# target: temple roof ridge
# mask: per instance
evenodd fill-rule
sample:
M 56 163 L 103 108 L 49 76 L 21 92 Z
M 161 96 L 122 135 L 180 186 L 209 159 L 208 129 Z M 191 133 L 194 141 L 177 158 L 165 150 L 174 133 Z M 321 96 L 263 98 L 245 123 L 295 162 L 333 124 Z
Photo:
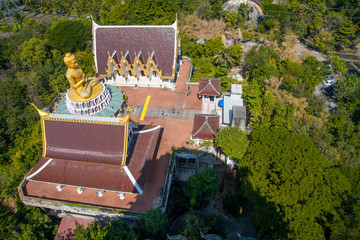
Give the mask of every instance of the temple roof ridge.
M 207 82 L 207 83 L 201 90 L 199 85 L 199 89 L 198 94 L 200 94 L 209 87 L 213 89 L 216 93 L 220 95 L 220 93 L 215 87 L 212 83 L 213 80 L 219 81 L 221 79 L 217 79 L 209 78 L 207 79 L 201 78 L 203 79 L 199 79 L 204 81 L 206 80 Z
M 171 27 L 175 29 L 177 29 L 177 19 L 175 20 L 173 24 L 167 25 L 103 25 L 97 24 L 92 18 L 93 25 L 93 29 L 100 28 L 164 28 Z
M 194 138 L 207 139 L 213 139 L 213 135 L 217 132 L 219 125 L 219 115 L 205 114 L 196 113 L 194 117 L 194 125 L 192 133 L 192 137 Z
M 214 115 L 202 114 L 195 114 L 200 117 L 205 117 L 205 119 L 203 123 L 193 135 L 194 136 L 198 134 L 206 125 L 213 134 L 215 133 L 215 132 L 213 128 L 211 126 L 208 121 L 209 117 L 218 117 L 218 115 Z

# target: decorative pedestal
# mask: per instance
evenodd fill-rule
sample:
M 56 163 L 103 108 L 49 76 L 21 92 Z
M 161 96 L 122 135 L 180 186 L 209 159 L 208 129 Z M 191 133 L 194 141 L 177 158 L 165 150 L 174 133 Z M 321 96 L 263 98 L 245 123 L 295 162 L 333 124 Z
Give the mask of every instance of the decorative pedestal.
M 67 92 L 66 97 L 66 105 L 68 110 L 71 114 L 78 115 L 87 115 L 87 116 L 95 114 L 101 111 L 109 105 L 111 99 L 111 95 L 107 87 L 101 83 L 97 85 L 101 84 L 102 86 L 102 90 L 100 94 L 99 94 L 95 97 L 87 101 L 81 102 L 77 102 L 70 100 L 69 94 L 70 95 L 72 95 L 71 89 Z

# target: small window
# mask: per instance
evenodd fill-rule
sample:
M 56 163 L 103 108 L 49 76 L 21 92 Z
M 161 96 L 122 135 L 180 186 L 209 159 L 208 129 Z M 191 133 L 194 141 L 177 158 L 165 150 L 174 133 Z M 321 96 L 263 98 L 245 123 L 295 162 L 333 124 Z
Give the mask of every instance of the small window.
M 186 159 L 184 158 L 179 158 L 179 164 L 182 165 L 186 165 Z
M 191 166 L 195 166 L 195 159 L 194 158 L 190 158 L 189 161 L 189 165 Z

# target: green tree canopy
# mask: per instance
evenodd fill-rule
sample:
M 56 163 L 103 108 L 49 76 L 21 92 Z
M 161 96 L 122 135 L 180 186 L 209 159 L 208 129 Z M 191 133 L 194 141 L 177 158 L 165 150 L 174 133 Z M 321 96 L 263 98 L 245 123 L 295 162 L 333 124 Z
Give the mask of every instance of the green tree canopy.
M 210 194 L 214 194 L 218 186 L 218 178 L 217 174 L 215 170 L 211 168 L 205 168 L 200 174 L 192 175 L 188 180 L 185 185 L 183 189 L 185 195 L 190 198 L 190 203 L 194 206 L 200 207 L 203 203 L 205 197 Z
M 247 138 L 247 134 L 240 129 L 241 128 L 235 127 L 230 126 L 228 127 L 219 129 L 219 130 L 215 135 L 215 142 L 216 146 L 220 147 L 224 153 L 233 159 L 241 160 L 246 152 L 247 148 L 249 144 L 249 140 Z
M 158 239 L 160 240 L 165 239 L 165 236 L 167 228 L 167 215 L 164 213 L 159 209 L 152 209 L 147 211 L 144 217 L 142 218 L 140 226 L 140 230 L 144 238 Z
M 340 206 L 340 194 L 349 189 L 349 184 L 338 169 L 334 168 L 330 163 L 326 161 L 309 137 L 291 133 L 282 128 L 260 128 L 252 131 L 252 141 L 248 149 L 248 153 L 244 158 L 244 164 L 249 172 L 246 177 L 244 189 L 249 198 L 255 201 L 254 220 L 260 228 L 260 233 L 274 236 L 275 233 L 287 239 L 324 239 L 323 225 L 317 220 L 333 212 L 335 208 Z
M 50 55 L 50 50 L 46 40 L 42 40 L 34 37 L 30 39 L 30 40 L 23 43 L 23 47 L 21 57 L 22 61 L 26 64 L 30 66 L 40 65 L 41 64 L 45 63 L 45 61 L 49 59 Z
M 234 59 L 234 65 L 237 66 L 240 64 L 242 57 L 243 49 L 241 44 L 236 44 L 238 45 L 233 45 L 226 48 L 226 50 L 230 56 Z
M 339 107 L 347 111 L 355 122 L 359 122 L 360 120 L 360 77 L 354 74 L 350 74 L 352 75 L 347 75 L 343 77 L 339 80 L 337 82 L 335 95 L 336 95 L 338 101 Z
M 346 67 L 345 62 L 341 61 L 339 56 L 330 55 L 330 60 L 333 66 L 335 71 L 341 75 L 345 75 L 348 71 L 348 68 Z
M 356 37 L 356 33 L 358 29 L 358 28 L 351 20 L 347 19 L 342 23 L 340 25 L 339 23 L 337 31 L 335 34 L 335 38 L 338 43 L 339 44 L 348 47 L 355 44 L 353 41 L 354 41 Z
M 78 50 L 84 50 L 86 46 L 87 41 L 91 40 L 91 32 L 90 25 L 86 26 L 80 21 L 74 21 L 62 19 L 56 22 L 52 27 L 48 36 L 51 46 L 60 51 L 64 54 L 68 52 L 74 52 Z
M 83 225 L 79 224 L 77 225 L 75 230 L 74 231 L 75 240 L 101 240 L 106 238 L 107 232 L 108 231 L 106 227 L 104 229 L 98 221 L 95 221 L 95 222 L 87 226 L 86 230 Z
M 204 55 L 207 57 L 211 57 L 225 50 L 225 46 L 222 41 L 222 39 L 219 35 L 219 37 L 213 38 L 209 40 L 205 41 L 204 48 Z
M 86 229 L 81 225 L 77 225 L 74 231 L 75 240 L 130 240 L 138 239 L 132 228 L 123 221 L 118 219 L 114 219 L 104 226 L 97 221 L 93 222 L 92 224 L 88 225 Z

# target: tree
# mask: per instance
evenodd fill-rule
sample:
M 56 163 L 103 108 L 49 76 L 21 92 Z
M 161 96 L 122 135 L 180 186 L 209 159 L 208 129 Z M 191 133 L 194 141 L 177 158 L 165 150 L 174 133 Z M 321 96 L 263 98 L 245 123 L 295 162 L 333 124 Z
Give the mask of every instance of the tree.
M 190 204 L 195 207 L 201 207 L 203 204 L 206 196 L 210 194 L 214 194 L 218 186 L 218 178 L 217 174 L 215 170 L 211 168 L 205 168 L 200 174 L 192 175 L 188 180 L 185 185 L 183 189 L 185 195 L 189 198 L 190 198 Z
M 335 34 L 335 38 L 338 44 L 347 47 L 349 47 L 355 44 L 355 43 L 352 41 L 356 39 L 356 34 L 358 27 L 352 23 L 352 21 L 348 19 L 346 19 L 343 23 L 339 24 L 338 27 L 337 31 Z
M 147 211 L 145 215 L 141 221 L 140 228 L 140 230 L 144 238 L 159 239 L 159 240 L 164 239 L 165 239 L 165 236 L 167 228 L 167 215 L 164 213 L 159 209 L 152 209 Z
M 199 212 L 195 211 L 190 211 L 186 216 L 184 229 L 182 233 L 187 239 L 192 240 L 196 240 L 201 239 L 200 231 L 206 233 L 210 228 L 200 216 Z
M 77 50 L 84 50 L 86 46 L 87 41 L 91 40 L 91 30 L 80 21 L 75 21 L 60 19 L 53 25 L 48 36 L 51 45 L 56 49 L 60 51 L 64 54 L 68 52 L 74 52 Z
M 242 54 L 242 48 L 241 44 L 237 44 L 239 45 L 234 45 L 224 49 L 220 50 L 219 49 L 213 57 L 213 60 L 216 65 L 224 65 L 229 69 L 234 66 L 235 66 L 239 65 L 241 60 Z
M 259 48 L 255 47 L 251 49 L 246 58 L 245 64 L 245 70 L 248 71 L 249 75 L 253 78 L 260 74 L 266 78 L 267 77 L 271 75 L 274 76 L 275 73 L 276 75 L 276 66 L 273 65 L 275 64 L 270 64 L 270 61 L 274 61 L 275 59 L 275 63 L 277 63 L 279 59 L 279 55 L 272 47 L 268 47 L 260 46 Z M 266 79 L 262 79 L 262 81 L 264 80 Z M 257 83 L 261 84 L 260 82 Z
M 86 229 L 84 229 L 84 226 L 79 224 L 74 231 L 75 240 L 104 240 L 102 239 L 111 240 L 133 240 L 137 238 L 133 230 L 130 226 L 126 225 L 124 221 L 118 219 L 114 219 L 106 225 L 102 226 L 98 221 L 94 221 L 92 224 L 88 225 Z
M 75 240 L 100 240 L 105 239 L 106 236 L 108 231 L 106 227 L 103 228 L 99 222 L 97 221 L 95 221 L 95 222 L 89 225 L 88 225 L 86 229 L 84 229 L 84 226 L 79 224 L 77 225 L 75 230 L 74 231 Z
M 243 188 L 246 194 L 256 205 L 254 211 L 254 221 L 258 225 L 260 234 L 274 236 L 278 238 L 297 239 L 324 239 L 323 225 L 317 219 L 327 220 L 324 217 L 335 213 L 335 208 L 340 206 L 341 200 L 340 195 L 349 189 L 349 183 L 337 168 L 333 167 L 331 163 L 325 160 L 309 137 L 292 133 L 283 128 L 257 128 L 252 133 L 252 140 L 247 153 L 243 161 L 249 174 L 245 175 Z
M 314 35 L 318 34 L 322 27 L 324 23 L 324 22 L 323 18 L 317 16 L 315 17 L 314 17 L 312 21 L 309 23 L 308 27 L 308 31 L 309 35 Z
M 339 56 L 330 55 L 330 60 L 333 66 L 335 71 L 341 75 L 345 75 L 348 71 L 348 69 L 345 64 L 345 62 L 341 61 Z
M 317 117 L 321 117 L 324 113 L 325 105 L 324 99 L 319 96 L 315 95 L 313 95 L 307 100 L 309 104 L 309 105 L 306 109 L 306 110 L 308 113 L 313 115 Z
M 49 47 L 46 40 L 42 40 L 34 37 L 30 39 L 30 40 L 23 43 L 23 47 L 21 57 L 22 61 L 30 66 L 33 66 L 43 64 L 50 56 Z
M 241 160 L 245 154 L 248 146 L 249 145 L 249 141 L 247 138 L 247 134 L 237 127 L 230 126 L 228 127 L 219 129 L 219 130 L 215 135 L 215 142 L 216 146 L 220 147 L 224 153 L 233 159 Z
M 193 73 L 191 81 L 196 81 L 197 83 L 200 79 L 201 78 L 211 78 L 215 77 L 216 67 L 206 58 L 202 58 L 195 64 L 194 65 L 194 73 Z
M 238 66 L 240 64 L 242 57 L 243 49 L 241 44 L 236 44 L 238 45 L 233 45 L 226 48 L 226 50 L 230 56 L 234 59 L 234 65 Z
M 219 66 L 219 65 L 223 65 L 227 67 L 229 70 L 234 64 L 235 66 L 235 61 L 233 57 L 230 56 L 230 55 L 226 49 L 225 49 L 215 53 L 217 54 L 213 56 L 213 60 L 215 64 Z
M 132 240 L 137 239 L 137 237 L 133 229 L 129 226 L 128 226 L 122 221 L 118 219 L 111 221 L 107 227 L 108 231 L 105 239 L 112 240 Z
M 254 123 L 258 122 L 262 113 L 262 101 L 261 97 L 263 93 L 262 92 L 258 83 L 257 82 L 253 82 L 244 87 L 244 91 L 243 98 L 246 101 L 247 105 L 247 110 L 250 114 L 251 118 L 250 122 Z
M 222 41 L 221 37 L 219 36 L 220 37 L 213 38 L 209 40 L 205 41 L 204 48 L 204 55 L 207 57 L 211 57 L 225 50 L 225 46 Z
M 19 224 L 20 231 L 21 233 L 18 239 L 28 240 L 29 239 L 34 240 L 49 239 L 54 238 L 56 231 L 55 225 L 51 218 L 47 214 L 42 213 L 40 209 L 32 207 L 26 207 L 26 213 L 24 217 L 23 222 Z
M 357 75 L 353 74 L 349 75 L 347 75 L 338 80 L 336 86 L 335 91 L 335 95 L 337 99 L 340 108 L 344 109 L 346 111 L 350 114 L 352 118 L 355 122 L 359 122 L 360 120 L 360 84 L 360 79 Z
M 0 238 L 3 239 L 11 239 L 11 237 L 13 234 L 15 230 L 14 222 L 15 223 L 16 223 L 16 219 L 14 213 L 7 207 L 2 204 L 0 206 Z

